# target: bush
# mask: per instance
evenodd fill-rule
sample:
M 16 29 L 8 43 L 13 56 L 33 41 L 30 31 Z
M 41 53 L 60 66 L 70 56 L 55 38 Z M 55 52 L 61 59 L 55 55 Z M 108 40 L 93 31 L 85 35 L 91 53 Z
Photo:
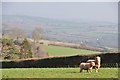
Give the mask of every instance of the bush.
M 3 47 L 2 52 L 4 56 L 1 56 L 5 59 L 13 59 L 14 58 L 13 55 L 18 57 L 16 58 L 18 58 L 19 50 L 16 48 L 14 43 L 12 39 L 8 40 L 10 39 L 2 39 L 2 45 Z
M 93 59 L 97 56 L 100 56 L 101 58 L 101 62 L 102 60 L 101 65 L 102 63 L 101 67 L 113 67 L 117 66 L 115 64 L 117 63 L 118 65 L 118 67 L 120 67 L 119 63 L 120 64 L 118 57 L 120 56 L 120 54 L 118 53 L 112 53 L 108 54 L 110 53 L 104 53 L 106 54 L 101 54 L 85 55 L 80 55 L 76 56 L 64 57 L 49 58 L 39 59 L 23 60 L 22 60 L 18 62 L 19 61 L 15 61 L 5 62 L 6 61 L 1 62 L 2 64 L 2 68 L 34 68 L 32 67 L 37 68 L 49 68 L 47 67 L 52 68 L 67 67 L 78 67 L 81 62 L 85 62 L 89 59 Z M 102 65 L 104 64 L 111 64 L 109 65 Z M 114 65 L 112 65 L 113 63 Z

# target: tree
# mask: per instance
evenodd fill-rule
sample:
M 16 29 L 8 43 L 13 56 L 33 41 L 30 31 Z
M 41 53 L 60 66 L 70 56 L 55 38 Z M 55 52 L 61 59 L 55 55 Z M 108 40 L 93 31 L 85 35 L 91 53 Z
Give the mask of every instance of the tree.
M 23 39 L 25 38 L 25 32 L 20 28 L 12 28 L 9 32 L 10 37 L 14 38 L 12 39 L 18 39 L 16 40 Z
M 45 43 L 40 43 L 39 41 L 43 39 L 44 39 L 43 30 L 41 27 L 37 27 L 33 30 L 32 37 L 34 39 L 34 43 L 32 44 L 32 48 L 33 56 L 36 57 L 42 58 L 47 57 L 49 56 L 47 52 L 46 51 L 46 47 Z
M 39 27 L 38 27 L 34 29 L 32 35 L 33 40 L 34 38 L 34 42 L 38 42 L 40 40 L 44 38 L 43 35 L 43 29 Z
M 32 58 L 32 55 L 31 46 L 27 39 L 24 39 L 23 44 L 22 42 L 21 54 L 22 52 L 21 58 Z
M 36 44 L 32 43 L 32 47 L 33 57 L 38 58 L 45 58 L 49 56 L 47 51 L 45 50 L 47 50 L 46 45 L 45 45 L 38 43 L 34 43 Z

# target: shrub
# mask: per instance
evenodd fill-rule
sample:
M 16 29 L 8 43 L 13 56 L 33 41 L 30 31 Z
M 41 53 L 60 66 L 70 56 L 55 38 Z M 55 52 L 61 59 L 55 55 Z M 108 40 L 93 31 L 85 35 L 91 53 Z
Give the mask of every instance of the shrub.
M 18 57 L 16 58 L 18 58 L 19 51 L 18 50 L 15 46 L 15 45 L 12 39 L 8 40 L 10 39 L 2 39 L 2 45 L 3 47 L 2 52 L 4 56 L 1 56 L 5 59 L 13 59 L 14 58 L 13 55 Z

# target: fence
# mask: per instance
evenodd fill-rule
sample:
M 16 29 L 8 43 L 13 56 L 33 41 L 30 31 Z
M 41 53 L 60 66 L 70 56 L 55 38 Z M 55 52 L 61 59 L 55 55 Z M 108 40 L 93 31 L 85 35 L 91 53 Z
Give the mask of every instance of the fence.
M 79 64 L 75 65 L 77 64 L 72 65 L 68 64 L 60 65 L 62 64 L 53 65 L 49 65 L 45 64 L 47 65 L 43 64 L 38 64 L 34 63 L 36 64 L 28 63 L 22 63 L 10 62 L 6 62 L 8 63 L 4 63 L 2 64 L 2 68 L 75 68 L 79 67 Z M 100 65 L 102 66 L 100 67 L 105 68 L 120 68 L 120 64 L 118 63 L 104 63 Z
M 116 68 L 120 67 L 120 64 L 116 63 L 108 63 L 104 64 L 101 64 L 101 67 L 112 67 Z
M 102 66 L 100 67 L 105 68 L 120 68 L 120 64 L 118 63 L 104 63 L 100 65 Z M 69 68 L 71 67 L 76 68 L 80 66 L 78 65 L 68 65 L 64 66 L 62 65 L 58 67 L 64 67 Z

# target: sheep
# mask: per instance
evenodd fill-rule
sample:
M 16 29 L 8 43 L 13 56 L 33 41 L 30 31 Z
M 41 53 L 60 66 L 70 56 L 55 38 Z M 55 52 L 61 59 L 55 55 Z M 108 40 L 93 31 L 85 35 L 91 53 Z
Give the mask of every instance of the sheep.
M 101 60 L 99 56 L 98 56 L 94 59 L 96 60 L 87 60 L 87 63 L 95 62 L 95 66 L 92 67 L 94 68 L 97 73 L 100 67 L 101 62 L 100 64 Z
M 96 61 L 94 60 L 87 60 L 87 63 L 94 62 Z
M 95 60 L 89 59 L 91 60 L 87 60 L 87 64 L 88 63 L 94 62 L 95 64 Z M 95 69 L 95 65 L 94 64 L 93 69 Z
M 95 59 L 95 68 L 96 72 L 98 72 L 101 65 L 101 59 L 98 55 Z
M 88 73 L 89 71 L 92 72 L 92 69 L 94 65 L 95 67 L 95 63 L 93 62 L 89 63 L 81 63 L 80 66 L 80 72 L 84 71 L 82 70 L 87 70 Z

